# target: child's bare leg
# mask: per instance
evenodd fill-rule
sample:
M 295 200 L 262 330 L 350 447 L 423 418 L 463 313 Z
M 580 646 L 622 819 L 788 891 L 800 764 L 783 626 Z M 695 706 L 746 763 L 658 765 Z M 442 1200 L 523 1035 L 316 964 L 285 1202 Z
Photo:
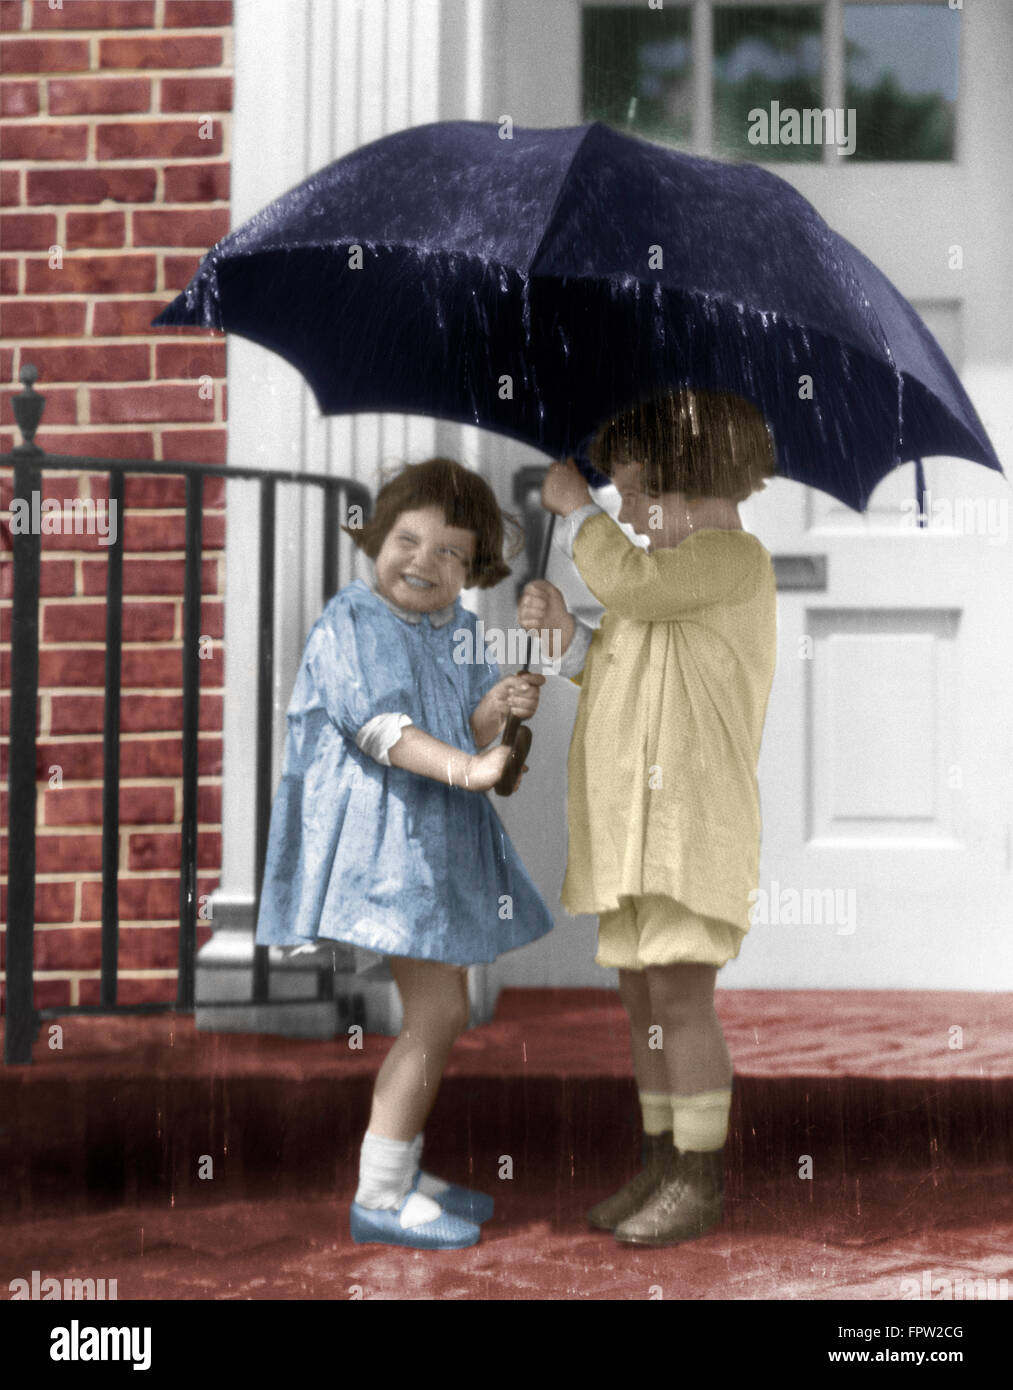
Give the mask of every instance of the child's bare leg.
M 667 1072 L 666 1088 L 674 1096 L 685 1096 L 731 1088 L 732 1063 L 714 1004 L 714 989 L 718 967 L 703 964 L 684 963 L 649 967 L 645 971 L 654 1021 L 663 1027 L 663 1049 L 659 1056 L 663 1056 Z
M 673 1152 L 673 1115 L 664 1051 L 650 1046 L 652 1026 L 661 1021 L 653 1015 L 648 984 L 644 970 L 619 969 L 619 993 L 630 1020 L 632 1054 L 643 1125 L 641 1148 L 642 1169 L 616 1193 L 595 1205 L 588 1213 L 589 1224 L 596 1229 L 611 1231 L 623 1220 L 639 1209 L 663 1178 Z
M 379 1072 L 374 1089 L 369 1125 L 360 1150 L 359 1182 L 350 1212 L 351 1233 L 356 1242 L 375 1242 L 429 1249 L 459 1248 L 476 1243 L 480 1228 L 473 1221 L 447 1212 L 433 1194 L 448 1192 L 451 1186 L 420 1171 L 421 1132 L 434 1102 L 448 1053 L 468 1021 L 466 969 L 439 963 L 392 957 L 391 967 L 402 1001 L 404 1014 L 401 1031 Z
M 645 971 L 620 969 L 618 973 L 620 997 L 629 1017 L 631 1033 L 631 1044 L 634 1072 L 639 1092 L 667 1094 L 670 1089 L 664 1052 L 659 1048 L 650 1046 L 652 1025 L 662 1023 L 662 1019 L 653 1016 L 648 982 Z
M 434 1102 L 448 1055 L 460 1033 L 467 1027 L 469 1011 L 465 968 L 429 961 L 392 957 L 389 963 L 401 997 L 404 1015 L 400 1033 L 380 1069 L 375 1084 L 368 1130 L 372 1134 L 401 1141 L 411 1141 L 422 1131 Z
M 672 1140 L 677 1160 L 644 1203 L 612 1228 L 617 1242 L 653 1245 L 677 1244 L 704 1234 L 720 1219 L 723 1202 L 723 1150 L 727 1139 L 731 1097 L 732 1064 L 712 999 L 718 967 L 698 963 L 683 963 L 646 968 L 652 1011 L 661 1024 L 672 1109 Z

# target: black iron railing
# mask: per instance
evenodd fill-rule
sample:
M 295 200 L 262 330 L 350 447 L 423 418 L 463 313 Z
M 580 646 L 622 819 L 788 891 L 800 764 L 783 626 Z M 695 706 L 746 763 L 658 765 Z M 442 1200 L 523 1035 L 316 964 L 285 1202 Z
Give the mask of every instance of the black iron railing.
M 186 487 L 182 662 L 183 714 L 183 795 L 180 854 L 177 1001 L 128 1005 L 117 1003 L 119 814 L 120 692 L 123 591 L 123 524 L 117 525 L 107 550 L 107 571 L 103 770 L 102 902 L 100 1005 L 34 1008 L 34 946 L 36 810 L 36 763 L 41 537 L 35 529 L 13 535 L 13 589 L 9 747 L 8 904 L 6 930 L 6 1021 L 4 1059 L 7 1064 L 30 1064 L 32 1045 L 44 1019 L 59 1016 L 194 1011 L 197 916 L 197 810 L 203 488 L 205 476 L 260 480 L 260 498 L 255 857 L 257 913 L 266 855 L 272 792 L 272 710 L 276 485 L 283 482 L 323 489 L 323 600 L 336 593 L 339 571 L 339 517 L 352 505 L 362 506 L 364 518 L 372 510 L 369 489 L 350 479 L 315 474 L 170 461 L 156 462 L 47 454 L 34 443 L 46 399 L 34 390 L 37 370 L 28 364 L 21 370 L 22 392 L 13 398 L 15 417 L 24 442 L 0 457 L 0 468 L 13 468 L 13 500 L 41 496 L 41 473 L 46 469 L 109 473 L 109 501 L 117 503 L 115 515 L 122 519 L 125 473 L 184 475 Z M 255 945 L 252 1002 L 261 1004 L 269 999 L 269 948 Z

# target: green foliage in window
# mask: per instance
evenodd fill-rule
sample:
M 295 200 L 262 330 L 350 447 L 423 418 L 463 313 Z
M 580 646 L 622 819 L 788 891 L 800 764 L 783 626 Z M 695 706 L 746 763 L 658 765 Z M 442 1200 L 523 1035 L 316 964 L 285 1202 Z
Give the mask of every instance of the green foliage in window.
M 583 120 L 598 120 L 655 139 L 678 143 L 689 141 L 692 131 L 692 96 L 689 10 L 669 4 L 662 10 L 635 9 L 631 7 L 589 6 L 583 10 Z
M 713 40 L 714 145 L 717 152 L 762 162 L 787 161 L 819 161 L 822 148 L 812 144 L 749 144 L 749 111 L 759 108 L 769 113 L 772 102 L 798 111 L 821 106 L 821 14 L 818 6 L 770 6 L 717 6 L 714 11 Z

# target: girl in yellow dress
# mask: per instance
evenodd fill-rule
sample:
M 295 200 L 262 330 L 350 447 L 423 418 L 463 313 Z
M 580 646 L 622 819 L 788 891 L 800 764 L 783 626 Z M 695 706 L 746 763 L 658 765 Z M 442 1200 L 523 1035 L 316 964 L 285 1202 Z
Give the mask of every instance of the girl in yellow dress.
M 732 1064 L 712 999 L 718 969 L 740 951 L 759 874 L 760 813 L 756 770 L 776 655 L 776 591 L 771 557 L 759 539 L 744 530 L 736 507 L 776 471 L 773 444 L 763 418 L 750 402 L 727 394 L 685 390 L 636 405 L 600 430 L 590 451 L 593 467 L 610 477 L 623 498 L 619 518 L 650 542 L 641 550 L 594 501 L 573 462 L 549 467 L 542 491 L 542 505 L 559 516 L 557 539 L 606 613 L 596 631 L 572 617 L 558 588 L 542 579 L 525 586 L 517 617 L 525 629 L 562 629 L 561 673 L 582 686 L 568 760 L 569 853 L 561 900 L 569 913 L 599 915 L 598 965 L 619 970 L 619 992 L 630 1019 L 633 1062 L 643 1118 L 643 1168 L 631 1182 L 589 1212 L 590 1224 L 629 1244 L 668 1245 L 698 1236 L 719 1221 L 723 1194 L 722 1156 L 731 1102 Z

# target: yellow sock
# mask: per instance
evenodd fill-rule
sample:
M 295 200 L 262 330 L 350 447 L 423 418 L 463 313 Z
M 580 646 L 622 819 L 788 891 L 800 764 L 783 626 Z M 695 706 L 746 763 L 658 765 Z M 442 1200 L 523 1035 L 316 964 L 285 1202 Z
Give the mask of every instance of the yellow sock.
M 673 1143 L 680 1151 L 710 1152 L 722 1148 L 727 1138 L 732 1089 L 723 1089 L 686 1096 L 672 1096 L 668 1098 L 672 1113 Z
M 672 1099 L 669 1094 L 641 1091 L 639 1097 L 642 1110 L 644 1132 L 648 1135 L 655 1136 L 670 1130 L 672 1126 Z

